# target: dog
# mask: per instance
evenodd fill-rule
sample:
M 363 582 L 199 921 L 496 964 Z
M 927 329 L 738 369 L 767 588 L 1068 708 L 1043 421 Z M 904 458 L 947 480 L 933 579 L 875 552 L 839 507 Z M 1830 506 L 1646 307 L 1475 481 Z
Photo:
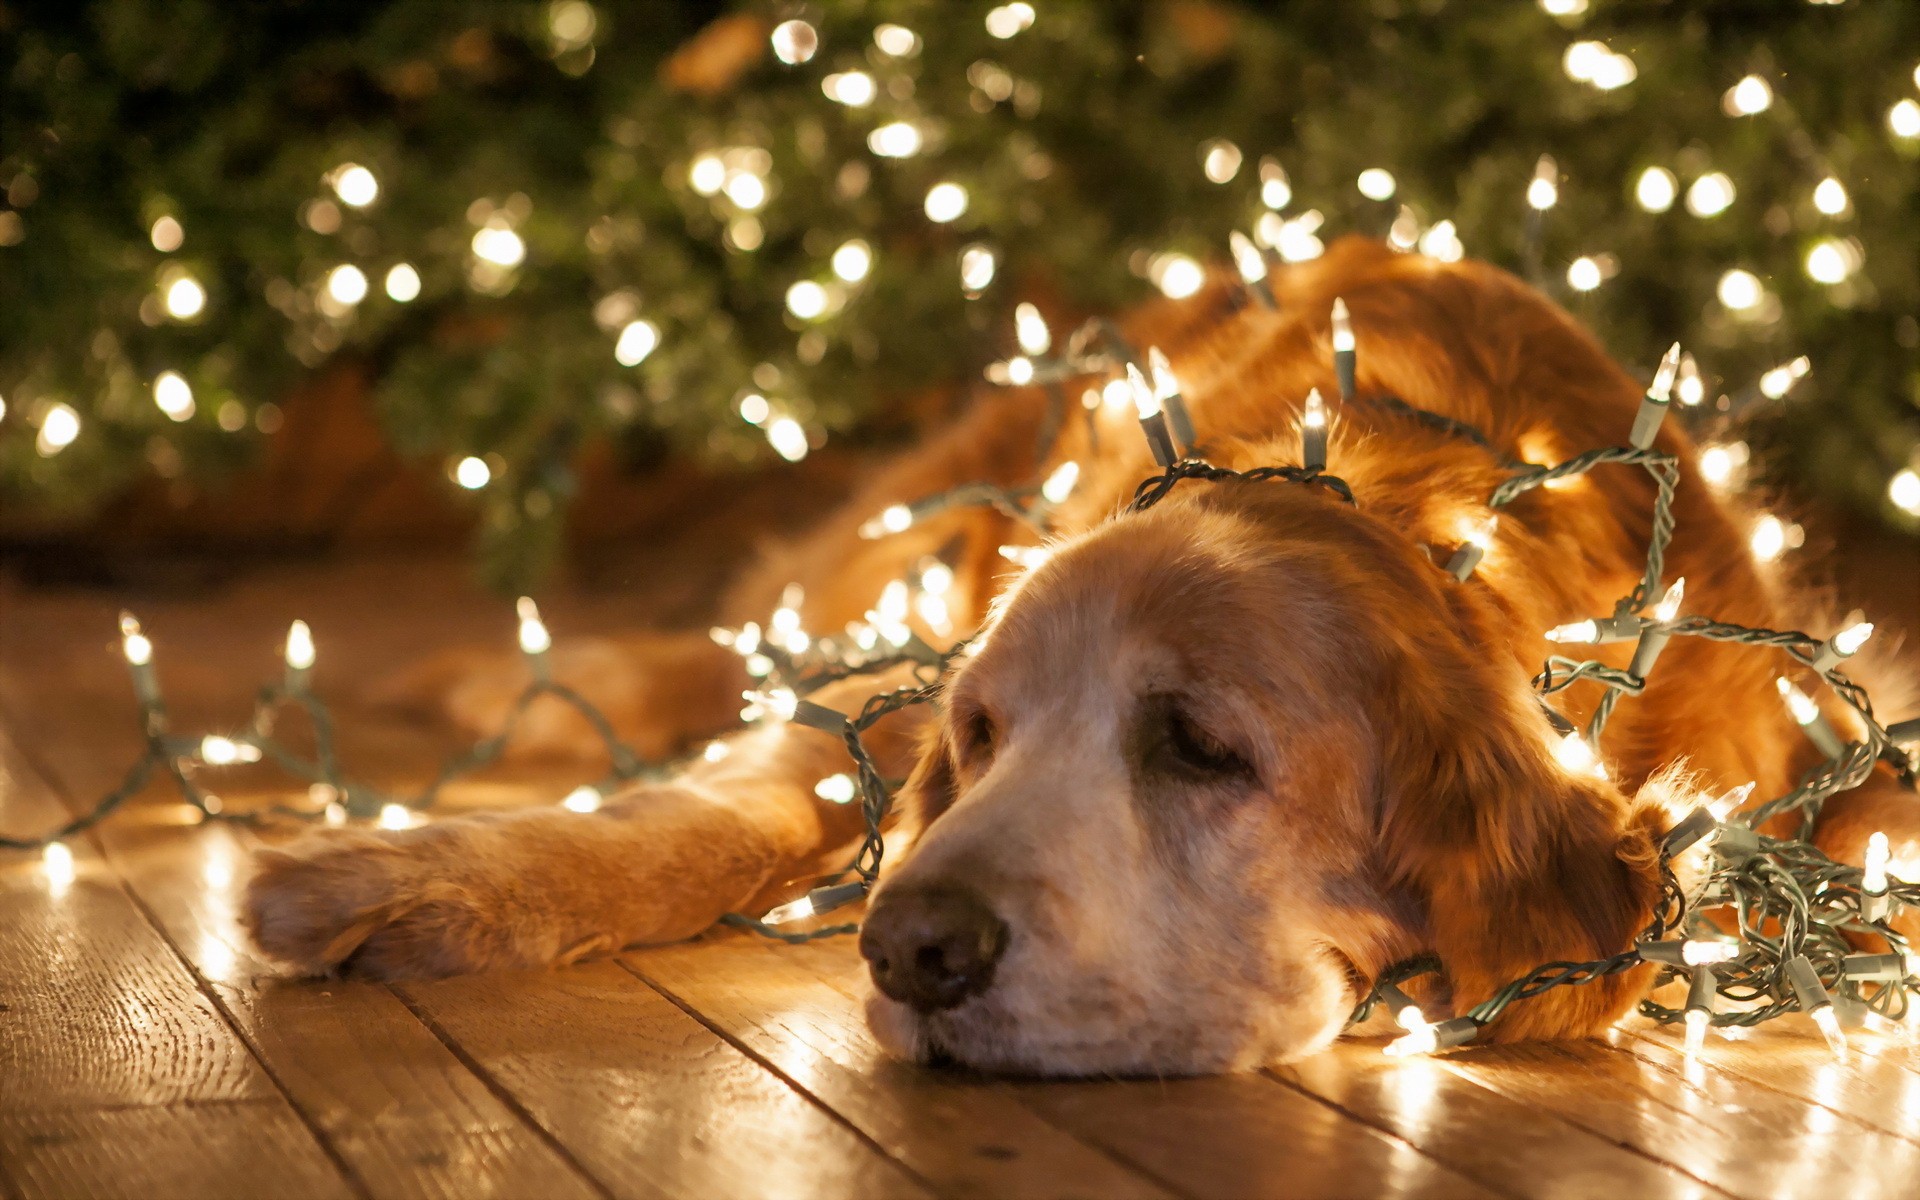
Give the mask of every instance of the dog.
M 875 984 L 867 1015 L 880 1042 L 902 1058 L 1037 1075 L 1207 1074 L 1296 1059 L 1327 1046 L 1384 967 L 1415 954 L 1436 953 L 1445 972 L 1421 998 L 1430 1013 L 1462 1011 L 1541 962 L 1601 958 L 1631 945 L 1659 897 L 1658 840 L 1691 802 L 1754 781 L 1758 800 L 1783 793 L 1820 757 L 1775 694 L 1776 654 L 1680 637 L 1605 729 L 1602 773 L 1563 767 L 1529 678 L 1552 650 L 1546 630 L 1610 611 L 1644 569 L 1655 485 L 1638 467 L 1612 466 L 1531 491 L 1503 509 L 1482 563 L 1464 582 L 1442 567 L 1517 460 L 1547 464 L 1625 441 L 1644 391 L 1551 301 L 1493 266 L 1439 261 L 1345 238 L 1316 260 L 1275 271 L 1270 309 L 1222 277 L 1184 301 L 1154 302 L 1124 325 L 1130 341 L 1164 348 L 1184 385 L 1202 454 L 1235 471 L 1300 461 L 1299 403 L 1314 388 L 1335 395 L 1328 312 L 1343 297 L 1360 341 L 1356 395 L 1405 403 L 1346 405 L 1331 428 L 1328 470 L 1351 485 L 1355 505 L 1321 487 L 1278 481 L 1185 482 L 1148 510 L 1115 514 L 1154 467 L 1129 407 L 1067 422 L 1048 461 L 1034 461 L 1047 406 L 1035 388 L 985 395 L 952 428 L 897 460 L 816 532 L 767 557 L 728 602 L 738 616 L 764 615 L 787 580 L 803 583 L 806 626 L 832 629 L 860 617 L 909 564 L 945 548 L 955 635 L 978 633 L 949 676 L 941 703 L 888 716 L 867 739 L 884 776 L 907 779 L 898 809 L 912 842 L 872 894 L 858 942 Z M 243 903 L 261 949 L 304 974 L 346 970 L 389 980 L 554 964 L 697 935 L 729 911 L 758 915 L 840 868 L 862 831 L 860 807 L 819 798 L 815 783 L 848 767 L 838 738 L 777 720 L 735 732 L 669 782 L 640 784 L 590 815 L 552 809 L 450 819 L 403 831 L 329 831 L 260 855 Z M 556 653 L 627 734 L 660 751 L 688 744 L 729 722 L 749 681 L 737 655 L 696 635 L 649 635 Z M 1687 611 L 1774 629 L 1825 616 L 1754 563 L 1739 514 L 1702 481 L 1688 437 L 1669 419 L 1655 444 L 1681 464 L 1665 578 L 1687 578 Z M 998 548 L 1034 538 L 994 509 L 952 510 L 875 540 L 858 529 L 882 509 L 974 480 L 1023 486 L 1069 458 L 1083 467 L 1038 565 L 1013 566 Z M 1487 1034 L 1496 1039 L 1589 1037 L 1628 1012 L 1651 984 L 1647 966 L 1517 1003 Z M 1887 769 L 1824 806 L 1817 841 L 1854 862 L 1875 827 L 1911 849 L 1913 799 Z M 525 678 L 505 664 L 466 672 L 447 692 L 449 711 L 477 726 L 496 721 Z M 899 680 L 864 678 L 836 683 L 813 698 L 845 712 Z M 1601 689 L 1578 686 L 1553 698 L 1575 723 L 1588 719 Z M 1631 645 L 1594 651 L 1622 667 Z

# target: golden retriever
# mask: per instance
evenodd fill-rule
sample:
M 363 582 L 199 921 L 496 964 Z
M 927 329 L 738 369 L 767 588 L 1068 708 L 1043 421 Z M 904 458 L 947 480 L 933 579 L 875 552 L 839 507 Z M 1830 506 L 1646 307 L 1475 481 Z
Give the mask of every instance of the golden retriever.
M 1442 567 L 1517 459 L 1545 463 L 1625 441 L 1643 392 L 1563 311 L 1510 276 L 1479 263 L 1447 264 L 1352 238 L 1272 278 L 1277 307 L 1253 306 L 1230 280 L 1135 314 L 1127 334 L 1172 356 L 1207 459 L 1234 470 L 1300 461 L 1299 406 L 1311 388 L 1335 395 L 1327 314 L 1343 296 L 1360 339 L 1358 398 L 1388 395 L 1479 429 L 1488 444 L 1382 405 L 1356 402 L 1335 415 L 1329 465 L 1358 501 L 1292 482 L 1187 482 L 1147 511 L 1115 515 L 1153 466 L 1131 409 L 1070 420 L 1048 462 L 1033 461 L 1045 406 L 1033 388 L 991 394 L 948 432 L 897 461 L 814 535 L 768 558 L 728 604 L 738 617 L 764 615 L 787 580 L 804 584 L 806 626 L 832 629 L 859 618 L 910 564 L 944 547 L 956 573 L 949 599 L 957 632 L 981 634 L 951 675 L 942 705 L 903 710 L 870 735 L 884 774 L 910 777 L 901 809 L 919 836 L 872 896 L 859 943 L 877 983 L 868 1016 L 881 1041 L 902 1056 L 1040 1074 L 1211 1072 L 1300 1057 L 1328 1044 L 1384 966 L 1426 951 L 1445 964 L 1428 1012 L 1461 1011 L 1541 962 L 1612 955 L 1644 928 L 1659 888 L 1656 844 L 1678 813 L 1667 793 L 1757 782 L 1760 799 L 1780 794 L 1821 756 L 1779 702 L 1776 654 L 1677 637 L 1641 696 L 1625 699 L 1603 737 L 1605 776 L 1563 768 L 1528 678 L 1553 649 L 1545 630 L 1609 611 L 1642 573 L 1654 488 L 1641 469 L 1616 465 L 1525 495 L 1504 510 L 1483 562 L 1465 583 Z M 330 831 L 261 855 L 245 904 L 257 943 L 298 970 L 404 978 L 554 963 L 697 934 L 729 910 L 758 915 L 840 867 L 862 827 L 859 807 L 818 797 L 815 783 L 848 768 L 837 738 L 776 721 L 737 732 L 670 782 L 637 786 L 590 815 L 554 809 L 440 821 L 411 831 Z M 696 636 L 649 635 L 558 655 L 627 733 L 655 750 L 684 744 L 729 720 L 748 681 L 737 656 Z M 1669 420 L 1656 445 L 1682 461 L 1666 577 L 1688 579 L 1687 611 L 1774 629 L 1821 619 L 1754 564 L 1741 519 L 1701 481 L 1687 437 Z M 877 540 L 856 532 L 877 511 L 974 479 L 1021 486 L 1070 458 L 1084 469 L 1040 564 L 1016 568 L 998 548 L 1035 539 L 991 508 L 953 510 Z M 1488 1037 L 1589 1036 L 1627 1012 L 1650 983 L 1647 967 L 1516 1004 Z M 1819 837 L 1832 852 L 1855 855 L 1870 827 L 1913 833 L 1896 780 L 1887 771 L 1825 807 Z M 449 708 L 478 725 L 498 718 L 521 678 L 499 668 L 470 673 L 449 692 Z M 847 711 L 893 680 L 846 680 L 814 698 Z M 1555 697 L 1575 722 L 1590 715 L 1598 687 Z M 1630 644 L 1596 652 L 1623 667 Z

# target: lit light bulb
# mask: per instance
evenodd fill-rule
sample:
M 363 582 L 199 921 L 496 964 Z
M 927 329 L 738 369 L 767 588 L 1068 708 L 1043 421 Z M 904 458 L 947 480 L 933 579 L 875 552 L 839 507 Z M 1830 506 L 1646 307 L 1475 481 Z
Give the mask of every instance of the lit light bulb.
M 379 182 L 370 170 L 357 164 L 348 163 L 336 168 L 332 175 L 332 186 L 341 201 L 354 208 L 363 208 L 373 203 L 379 193 Z
M 77 874 L 74 857 L 69 846 L 59 840 L 47 844 L 42 851 L 42 869 L 51 891 L 57 895 L 63 893 L 71 886 Z
M 1080 475 L 1080 467 L 1077 461 L 1071 460 L 1063 463 L 1052 472 L 1042 484 L 1041 493 L 1046 502 L 1052 505 L 1058 505 L 1064 502 L 1072 493 Z
M 466 456 L 458 461 L 454 469 L 454 479 L 458 486 L 467 490 L 478 490 L 484 488 L 490 482 L 492 473 L 488 464 L 482 459 L 476 456 Z
M 1137 417 L 1143 421 L 1149 421 L 1159 416 L 1162 411 L 1162 403 L 1159 397 L 1136 366 L 1129 363 L 1126 374 L 1129 393 L 1135 408 Z
M 1731 310 L 1742 312 L 1754 309 L 1760 304 L 1764 296 L 1764 291 L 1758 278 L 1750 272 L 1736 267 L 1724 273 L 1718 282 L 1716 293 L 1722 305 Z
M 1751 797 L 1757 786 L 1757 781 L 1750 781 L 1731 790 L 1706 805 L 1716 821 L 1723 822 L 1745 805 Z
M 708 743 L 702 753 L 703 759 L 710 763 L 717 763 L 723 761 L 731 755 L 731 748 L 727 743 L 715 740 Z
M 1857 652 L 1871 637 L 1875 628 L 1872 622 L 1860 621 L 1850 625 L 1833 636 L 1832 643 L 1842 656 L 1850 656 Z
M 1553 208 L 1558 201 L 1557 165 L 1551 156 L 1542 155 L 1537 161 L 1534 173 L 1526 192 L 1526 199 L 1529 206 L 1537 211 L 1544 211 Z
M 1659 166 L 1650 166 L 1643 171 L 1636 184 L 1635 194 L 1637 203 L 1646 211 L 1654 213 L 1663 213 L 1671 208 L 1678 195 L 1678 181 L 1671 171 Z
M 69 446 L 78 438 L 82 425 L 77 411 L 61 401 L 48 408 L 42 417 L 39 431 L 36 438 L 36 450 L 41 457 L 50 457 Z
M 1894 135 L 1903 139 L 1911 139 L 1920 138 L 1920 104 L 1911 99 L 1901 99 L 1888 112 L 1888 127 Z
M 827 97 L 836 102 L 852 108 L 865 107 L 873 101 L 877 94 L 877 87 L 873 77 L 865 71 L 852 71 L 841 73 L 830 74 L 822 80 L 822 90 Z
M 1402 1057 L 1430 1054 L 1438 1050 L 1438 1039 L 1434 1028 L 1417 1006 L 1407 1005 L 1395 1014 L 1395 1019 L 1407 1032 L 1386 1046 L 1383 1051 L 1389 1056 Z
M 1838 1060 L 1845 1060 L 1848 1055 L 1848 1043 L 1844 1032 L 1839 1023 L 1838 1015 L 1834 1007 L 1830 1004 L 1815 1009 L 1809 1014 L 1820 1031 L 1831 1055 Z
M 938 183 L 929 190 L 924 200 L 924 210 L 928 218 L 936 223 L 950 223 L 966 213 L 969 203 L 968 190 L 956 183 L 947 181 Z
M 1397 187 L 1397 180 L 1388 170 L 1376 167 L 1363 170 L 1356 179 L 1356 186 L 1363 196 L 1376 201 L 1386 201 L 1392 197 Z
M 917 53 L 921 45 L 918 35 L 910 29 L 896 24 L 877 25 L 873 35 L 876 46 L 883 52 L 894 57 L 908 57 Z
M 841 245 L 833 254 L 831 264 L 834 274 L 844 282 L 857 283 L 864 279 L 870 272 L 873 260 L 872 248 L 863 240 L 853 239 Z
M 1776 562 L 1784 553 L 1788 542 L 1786 522 L 1771 514 L 1765 514 L 1756 521 L 1750 536 L 1750 550 L 1756 560 L 1763 563 Z
M 798 697 L 790 688 L 778 687 L 763 691 L 752 690 L 741 693 L 753 708 L 772 715 L 781 720 L 791 720 L 797 710 Z
M 1683 964 L 1689 966 L 1698 966 L 1731 961 L 1738 957 L 1741 948 L 1738 942 L 1720 938 L 1689 938 L 1681 944 L 1681 956 Z
M 316 646 L 309 627 L 302 619 L 291 622 L 284 646 L 284 657 L 287 667 L 296 671 L 304 671 L 310 669 L 316 661 Z
M 206 735 L 201 739 L 197 755 L 210 766 L 223 766 L 258 761 L 262 755 L 256 746 L 219 735 Z
M 1020 347 L 1026 354 L 1036 356 L 1045 354 L 1051 346 L 1051 334 L 1046 322 L 1036 306 L 1024 302 L 1016 306 L 1015 313 L 1016 338 Z
M 828 294 L 821 285 L 811 280 L 802 280 L 791 285 L 786 294 L 786 307 L 792 315 L 803 320 L 811 320 L 823 315 L 828 306 Z
M 175 371 L 162 371 L 154 380 L 153 395 L 156 406 L 173 421 L 182 422 L 192 418 L 196 408 L 192 388 L 184 378 Z
M 522 596 L 515 603 L 518 617 L 518 643 L 523 653 L 529 655 L 543 655 L 549 651 L 552 643 L 549 632 L 542 620 L 535 603 L 530 597 Z
M 1191 296 L 1200 290 L 1205 281 L 1204 270 L 1196 260 L 1181 254 L 1167 254 L 1160 259 L 1157 280 L 1157 284 L 1164 295 L 1171 299 L 1181 299 Z
M 1881 895 L 1887 892 L 1889 883 L 1887 871 L 1890 859 L 1890 846 L 1886 834 L 1881 831 L 1875 831 L 1870 834 L 1866 847 L 1861 886 L 1862 891 L 1871 895 Z
M 1731 482 L 1735 474 L 1749 459 L 1750 451 L 1745 442 L 1738 441 L 1724 445 L 1707 446 L 1701 451 L 1699 462 L 1701 474 L 1711 486 L 1722 487 Z
M 477 258 L 500 267 L 514 267 L 524 260 L 527 249 L 523 240 L 512 228 L 489 226 L 476 231 L 471 242 L 471 250 Z
M 764 924 L 773 925 L 786 924 L 805 919 L 813 915 L 815 910 L 811 895 L 805 895 L 795 900 L 772 909 L 762 919 Z
M 1332 331 L 1332 346 L 1335 353 L 1354 353 L 1357 345 L 1347 304 L 1342 297 L 1335 297 L 1332 307 L 1331 323 Z
M 836 804 L 846 804 L 851 802 L 859 792 L 856 783 L 850 774 L 840 773 L 821 779 L 813 789 L 816 796 L 823 800 Z
M 143 667 L 150 664 L 152 655 L 152 642 L 144 635 L 138 622 L 130 613 L 122 612 L 119 619 L 123 654 L 129 665 Z
M 1576 732 L 1569 732 L 1557 742 L 1554 748 L 1555 758 L 1562 768 L 1572 774 L 1584 774 L 1600 779 L 1608 778 L 1606 769 L 1592 745 Z
M 407 303 L 417 298 L 421 291 L 421 279 L 416 269 L 408 263 L 400 263 L 391 268 L 385 276 L 384 287 L 387 295 L 396 302 Z
M 715 154 L 708 153 L 696 156 L 689 169 L 689 185 L 701 196 L 712 196 L 717 194 L 727 181 L 727 168 L 722 158 Z
M 1564 644 L 1589 644 L 1597 641 L 1599 634 L 1598 622 L 1589 619 L 1555 627 L 1547 631 L 1545 635 L 1546 639 L 1552 642 Z
M 918 153 L 922 145 L 922 136 L 916 125 L 903 121 L 896 121 L 876 128 L 868 137 L 868 148 L 879 157 L 904 158 Z
M 1302 420 L 1303 425 L 1309 429 L 1325 429 L 1328 424 L 1326 406 L 1317 388 L 1311 390 L 1304 404 Z M 1469 540 L 1474 539 L 1474 534 L 1469 533 Z
M 790 417 L 780 417 L 769 424 L 766 431 L 768 440 L 773 449 L 786 461 L 797 462 L 805 458 L 810 448 L 806 431 L 797 420 Z
M 207 300 L 207 294 L 203 286 L 191 275 L 181 274 L 174 278 L 165 289 L 163 302 L 168 315 L 178 320 L 188 320 L 197 316 L 204 310 Z
M 1736 190 L 1730 178 L 1725 173 L 1716 171 L 1705 174 L 1696 179 L 1686 193 L 1686 206 L 1689 212 L 1697 217 L 1706 218 L 1717 216 L 1731 206 L 1736 197 Z
M 770 194 L 765 181 L 758 175 L 748 171 L 740 171 L 729 176 L 722 189 L 729 200 L 740 209 L 750 212 L 756 211 L 764 206 Z
M 818 50 L 818 35 L 813 26 L 803 20 L 791 19 L 778 24 L 770 33 L 770 42 L 776 57 L 784 64 L 795 65 L 808 62 Z
M 1683 355 L 1680 361 L 1675 394 L 1681 404 L 1688 407 L 1696 407 L 1704 401 L 1705 386 L 1696 361 L 1690 353 Z
M 1591 256 L 1580 256 L 1570 264 L 1567 271 L 1568 284 L 1575 290 L 1584 292 L 1596 289 L 1603 281 L 1603 274 L 1599 263 Z
M 1830 176 L 1823 179 L 1815 188 L 1812 195 L 1813 204 L 1818 211 L 1825 215 L 1836 216 L 1844 214 L 1849 207 L 1850 199 L 1846 188 L 1837 178 Z
M 184 239 L 184 229 L 180 222 L 172 215 L 163 215 L 154 222 L 150 230 L 150 240 L 155 249 L 164 252 L 171 252 L 179 249 Z
M 604 798 L 599 788 L 589 785 L 584 785 L 569 792 L 561 802 L 562 806 L 570 811 L 585 814 L 598 811 L 602 804 Z
M 1039 567 L 1051 557 L 1053 552 L 1047 548 L 1010 545 L 1003 545 L 997 548 L 1000 556 L 1019 566 L 1030 570 Z
M 1686 581 L 1684 577 L 1679 577 L 1656 605 L 1654 611 L 1654 618 L 1661 622 L 1670 622 L 1674 620 L 1684 599 Z
M 648 320 L 641 319 L 630 322 L 623 327 L 616 341 L 614 352 L 615 359 L 622 366 L 635 366 L 646 359 L 659 345 L 660 335 L 658 327 Z
M 1732 117 L 1755 115 L 1768 109 L 1773 101 L 1773 90 L 1766 80 L 1757 75 L 1748 74 L 1724 93 L 1722 101 L 1723 111 Z
M 1889 502 L 1909 515 L 1920 516 L 1920 473 L 1910 467 L 1896 473 L 1890 480 L 1887 491 Z
M 1263 157 L 1260 163 L 1259 172 L 1261 182 L 1260 193 L 1262 203 L 1268 208 L 1275 211 L 1283 209 L 1290 203 L 1292 196 L 1290 181 L 1285 171 L 1277 161 L 1270 157 Z
M 397 803 L 387 803 L 382 806 L 377 823 L 380 828 L 391 830 L 407 829 L 412 823 L 412 814 L 405 805 Z
M 1840 284 L 1850 277 L 1858 267 L 1862 257 L 1853 242 L 1835 238 L 1825 238 L 1810 246 L 1804 261 L 1804 268 L 1809 278 L 1829 286 Z
M 970 295 L 978 294 L 991 284 L 997 269 L 997 256 L 991 248 L 975 243 L 963 249 L 959 261 L 962 289 Z
M 1821 713 L 1817 703 L 1784 675 L 1776 678 L 1777 690 L 1787 705 L 1796 722 L 1803 726 L 1807 726 L 1821 719 Z
M 1238 271 L 1244 282 L 1250 285 L 1260 282 L 1266 278 L 1268 271 L 1265 258 L 1251 240 L 1238 230 L 1233 230 L 1229 236 L 1230 250 Z
M 862 524 L 858 531 L 861 538 L 872 539 L 905 531 L 913 525 L 913 515 L 911 509 L 906 504 L 895 504 L 886 508 L 877 516 Z
M 1704 1046 L 1705 1037 L 1711 1021 L 1712 1014 L 1706 1010 L 1695 1008 L 1689 1008 L 1684 1012 L 1685 1034 L 1684 1053 L 1690 1057 L 1697 1056 Z
M 1204 144 L 1202 148 L 1202 160 L 1203 172 L 1209 181 L 1218 184 L 1230 182 L 1238 173 L 1243 161 L 1242 151 L 1233 142 L 1223 139 L 1215 139 Z

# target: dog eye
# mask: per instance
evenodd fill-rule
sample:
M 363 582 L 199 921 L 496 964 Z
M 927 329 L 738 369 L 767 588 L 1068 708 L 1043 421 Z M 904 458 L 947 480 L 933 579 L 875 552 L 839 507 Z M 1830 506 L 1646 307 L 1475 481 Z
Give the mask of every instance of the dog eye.
M 993 752 L 997 732 L 991 718 L 982 712 L 974 712 L 960 721 L 960 750 L 965 757 L 986 756 Z
M 1190 770 L 1211 775 L 1239 775 L 1251 773 L 1251 766 L 1239 754 L 1209 733 L 1178 707 L 1169 707 L 1166 718 L 1166 743 L 1171 756 L 1182 766 Z

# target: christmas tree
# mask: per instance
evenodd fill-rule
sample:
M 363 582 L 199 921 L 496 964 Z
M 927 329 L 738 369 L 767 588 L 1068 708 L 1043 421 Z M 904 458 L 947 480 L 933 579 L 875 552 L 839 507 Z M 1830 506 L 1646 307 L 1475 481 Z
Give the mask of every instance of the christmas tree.
M 1752 470 L 1920 529 L 1920 286 L 1910 234 L 1920 222 L 1920 67 L 1889 54 L 1920 43 L 1920 6 L 1877 0 L 1817 3 L 1376 0 L 1239 6 L 1195 0 L 981 4 L 832 0 L 801 6 L 465 2 L 328 6 L 98 0 L 16 23 L 0 140 L 0 504 L 14 511 L 83 512 L 149 474 L 218 483 L 279 427 L 279 401 L 303 375 L 347 358 L 365 364 L 393 448 L 446 466 L 448 491 L 479 507 L 484 568 L 501 583 L 522 583 L 551 560 L 581 454 L 599 444 L 642 464 L 665 446 L 723 460 L 803 457 L 831 434 L 875 442 L 912 425 L 910 399 L 952 390 L 1014 347 L 1013 306 L 1036 294 L 1064 312 L 1116 311 L 1148 291 L 1191 291 L 1237 229 L 1283 260 L 1310 258 L 1334 232 L 1364 231 L 1415 254 L 1482 256 L 1528 275 L 1589 323 L 1624 362 L 1646 371 L 1675 338 L 1689 348 L 1678 395 L 1717 475 L 1735 483 L 1753 441 Z

